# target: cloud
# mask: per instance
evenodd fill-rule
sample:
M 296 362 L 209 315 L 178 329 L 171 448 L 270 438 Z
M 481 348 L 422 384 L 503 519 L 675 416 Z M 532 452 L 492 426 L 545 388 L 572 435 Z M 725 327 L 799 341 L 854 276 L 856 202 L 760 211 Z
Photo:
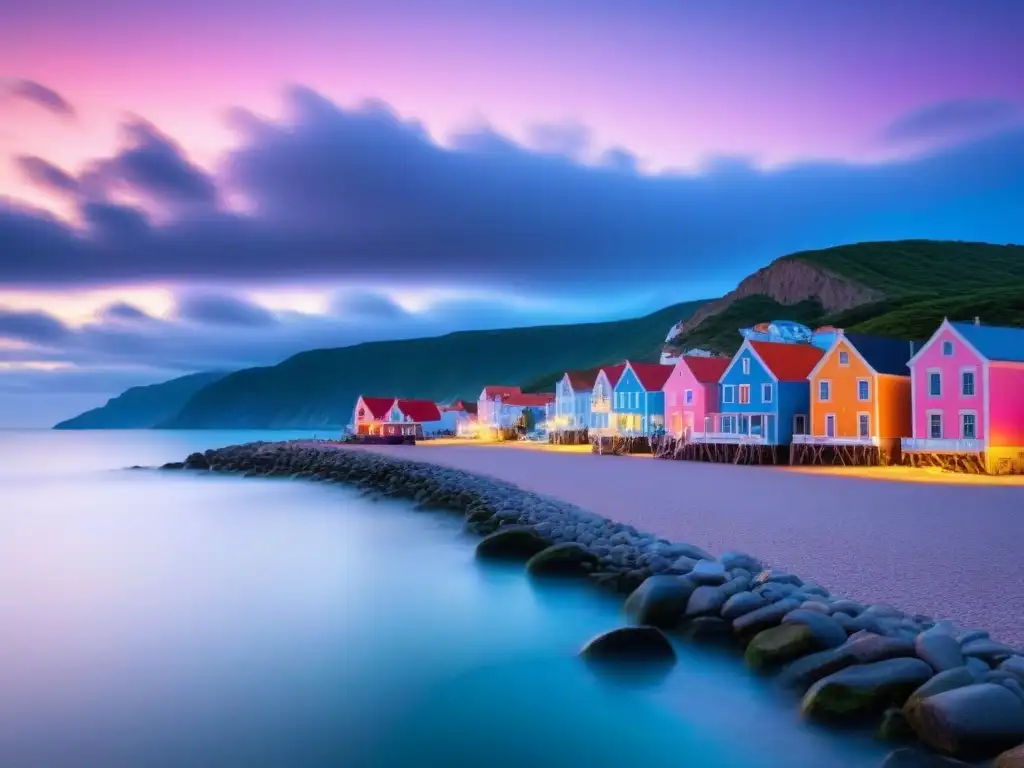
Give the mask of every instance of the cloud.
M 100 315 L 101 319 L 115 322 L 122 321 L 132 322 L 153 320 L 152 317 L 142 310 L 126 302 L 115 302 L 101 309 Z
M 177 317 L 183 320 L 194 323 L 227 326 L 259 327 L 276 324 L 277 320 L 273 313 L 254 303 L 233 296 L 212 294 L 192 294 L 179 298 L 176 311 Z
M 922 141 L 945 140 L 958 140 L 1005 128 L 1020 121 L 1024 114 L 1020 104 L 1000 99 L 956 99 L 930 104 L 910 112 L 896 119 L 883 130 L 881 136 L 884 142 L 891 144 L 902 144 Z
M 41 158 L 34 156 L 19 156 L 14 159 L 14 163 L 24 177 L 29 181 L 44 190 L 59 195 L 76 195 L 79 191 L 79 182 L 75 177 L 53 164 Z
M 22 79 L 15 81 L 8 86 L 8 93 L 12 96 L 41 107 L 62 118 L 75 118 L 75 108 L 62 96 L 54 90 L 36 81 Z
M 545 123 L 532 126 L 529 131 L 529 144 L 538 151 L 567 157 L 575 159 L 581 157 L 590 147 L 592 138 L 591 131 L 587 126 L 577 123 L 556 124 L 552 123 Z
M 65 339 L 69 332 L 68 328 L 56 318 L 42 311 L 13 311 L 0 308 L 0 338 L 45 345 Z
M 361 319 L 390 320 L 405 318 L 408 314 L 405 309 L 387 295 L 370 292 L 347 294 L 337 297 L 332 303 L 331 312 L 335 315 Z
M 416 121 L 404 120 L 379 101 L 346 110 L 307 88 L 288 92 L 288 117 L 274 121 L 236 110 L 232 123 L 241 131 L 240 142 L 212 176 L 196 166 L 173 141 L 148 124 L 133 121 L 125 149 L 112 158 L 96 160 L 77 180 L 84 187 L 89 174 L 115 178 L 160 202 L 188 200 L 200 205 L 156 221 L 146 208 L 108 200 L 83 202 L 84 228 L 78 229 L 33 210 L 0 208 L 0 285 L 76 285 L 131 281 L 242 283 L 324 280 L 351 283 L 480 285 L 514 293 L 545 291 L 638 291 L 656 275 L 660 284 L 683 293 L 695 280 L 724 287 L 782 253 L 852 241 L 921 237 L 1007 241 L 1024 239 L 1024 130 L 1013 130 L 902 161 L 874 165 L 814 162 L 763 171 L 742 158 L 713 159 L 698 173 L 640 174 L 635 155 L 618 148 L 591 166 L 561 154 L 533 151 L 484 126 L 464 133 L 440 147 Z M 247 214 L 231 213 L 212 204 L 223 195 L 247 200 Z

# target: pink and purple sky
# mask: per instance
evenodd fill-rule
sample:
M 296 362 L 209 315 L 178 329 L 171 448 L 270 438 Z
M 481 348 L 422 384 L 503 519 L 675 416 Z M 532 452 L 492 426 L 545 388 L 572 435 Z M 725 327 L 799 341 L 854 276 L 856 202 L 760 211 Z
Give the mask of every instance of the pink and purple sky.
M 0 44 L 0 426 L 44 426 L 104 401 L 124 388 L 196 371 L 272 363 L 303 349 L 472 328 L 624 317 L 692 298 L 720 295 L 751 271 L 787 252 L 854 241 L 912 237 L 1024 242 L 1024 3 L 1014 0 L 853 0 L 587 1 L 236 0 L 141 3 L 130 0 L 36 0 L 5 9 Z

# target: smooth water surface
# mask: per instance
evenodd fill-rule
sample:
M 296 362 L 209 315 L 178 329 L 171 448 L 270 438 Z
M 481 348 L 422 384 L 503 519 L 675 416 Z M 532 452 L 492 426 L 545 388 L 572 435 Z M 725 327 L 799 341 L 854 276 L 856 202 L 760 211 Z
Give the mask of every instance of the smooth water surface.
M 179 460 L 193 450 L 261 438 L 280 439 L 281 433 L 79 432 L 0 432 L 0 766 L 340 766 L 344 768 L 493 768 L 659 764 L 698 767 L 873 766 L 880 760 L 880 747 L 800 724 L 795 704 L 744 672 L 741 661 L 682 647 L 680 661 L 665 681 L 644 687 L 615 685 L 588 672 L 573 655 L 589 637 L 620 624 L 619 603 L 580 587 L 536 587 L 516 568 L 480 567 L 456 517 L 413 511 L 402 503 L 372 503 L 337 485 L 121 469 L 129 465 Z

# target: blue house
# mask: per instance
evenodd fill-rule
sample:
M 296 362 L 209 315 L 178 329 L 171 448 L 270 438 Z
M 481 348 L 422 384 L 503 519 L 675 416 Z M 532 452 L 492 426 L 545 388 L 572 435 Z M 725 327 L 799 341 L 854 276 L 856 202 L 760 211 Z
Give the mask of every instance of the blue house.
M 707 439 L 722 442 L 739 442 L 744 439 L 752 439 L 767 445 L 788 445 L 794 433 L 805 434 L 809 432 L 810 397 L 808 376 L 825 353 L 819 348 L 810 344 L 765 342 L 746 339 L 719 380 L 719 411 L 715 433 L 694 433 L 694 440 Z
M 613 408 L 616 434 L 624 436 L 647 436 L 664 432 L 665 426 L 665 396 L 662 388 L 675 366 L 647 363 L 635 363 L 627 361 L 624 369 L 614 389 Z

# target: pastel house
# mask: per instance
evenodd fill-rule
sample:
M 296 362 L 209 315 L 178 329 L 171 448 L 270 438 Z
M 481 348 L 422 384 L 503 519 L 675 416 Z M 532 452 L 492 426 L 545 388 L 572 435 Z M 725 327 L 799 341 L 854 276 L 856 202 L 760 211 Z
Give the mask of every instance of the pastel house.
M 390 409 L 386 420 L 381 427 L 381 434 L 388 436 L 410 436 L 422 438 L 426 434 L 438 431 L 441 418 L 440 411 L 436 403 L 428 400 L 410 399 L 396 399 Z
M 361 435 L 377 435 L 382 434 L 382 426 L 388 419 L 389 414 L 395 402 L 395 398 L 359 396 L 353 410 L 352 426 L 354 434 Z
M 910 370 L 907 363 L 923 343 L 906 340 L 852 333 L 838 330 L 833 343 L 809 375 L 810 389 L 810 435 L 794 435 L 794 442 L 824 445 L 875 446 L 892 456 L 899 449 L 901 438 L 911 436 L 912 421 Z
M 591 402 L 594 388 L 600 368 L 595 368 L 583 371 L 567 371 L 556 386 L 555 399 L 555 407 L 552 421 L 554 429 L 560 431 L 572 431 L 590 428 L 591 414 Z
M 719 382 L 719 408 L 714 431 L 694 432 L 692 440 L 732 443 L 748 441 L 768 445 L 789 445 L 793 435 L 807 433 L 810 405 L 808 376 L 825 353 L 816 346 L 802 343 L 776 343 L 746 339 L 728 365 Z
M 485 386 L 478 398 L 477 405 L 477 414 L 478 422 L 481 427 L 498 427 L 501 415 L 503 398 L 513 394 L 521 394 L 521 389 L 517 386 Z
M 597 373 L 591 395 L 590 416 L 590 429 L 602 433 L 608 433 L 612 431 L 614 426 L 613 417 L 614 390 L 619 381 L 626 366 L 625 362 L 615 365 L 602 367 Z
M 703 432 L 712 431 L 710 423 L 711 415 L 718 411 L 718 383 L 730 362 L 730 358 L 702 356 L 681 356 L 675 364 L 663 388 L 665 395 L 665 412 L 667 432 L 678 438 L 689 436 L 696 429 Z
M 971 467 L 996 474 L 1024 471 L 1024 329 L 955 322 L 946 319 L 911 361 L 912 436 L 901 441 L 905 461 L 915 464 L 933 463 L 952 468 Z
M 665 395 L 663 388 L 674 366 L 655 363 L 635 363 L 628 360 L 614 389 L 614 424 L 616 433 L 625 436 L 648 436 L 665 431 Z

